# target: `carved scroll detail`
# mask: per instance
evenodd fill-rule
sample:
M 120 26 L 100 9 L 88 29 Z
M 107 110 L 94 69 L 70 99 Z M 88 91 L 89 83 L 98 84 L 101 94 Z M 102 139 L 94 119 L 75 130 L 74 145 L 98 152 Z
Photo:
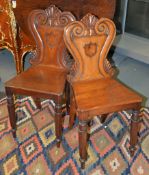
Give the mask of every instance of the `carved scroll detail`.
M 47 9 L 39 11 L 38 9 L 39 13 L 36 16 L 36 20 L 35 18 L 36 24 L 41 25 L 46 25 L 44 24 L 55 27 L 58 26 L 65 27 L 70 21 L 74 21 L 75 19 L 70 12 L 63 12 L 56 7 L 55 5 L 52 5 L 47 8 Z
M 36 50 L 37 54 L 34 54 L 35 57 L 30 60 L 32 61 L 29 61 L 33 64 L 36 64 L 41 62 L 43 58 L 43 52 L 42 52 L 44 47 L 43 44 L 42 39 L 39 33 L 38 28 L 43 26 L 50 27 L 56 27 L 56 29 L 52 32 L 47 32 L 46 36 L 45 36 L 47 44 L 48 44 L 49 48 L 53 48 L 54 47 L 58 44 L 59 50 L 61 50 L 63 52 L 64 49 L 63 49 L 59 47 L 63 47 L 64 44 L 58 43 L 57 38 L 60 38 L 61 33 L 59 31 L 57 35 L 57 29 L 58 31 L 60 30 L 62 31 L 65 26 L 72 21 L 76 20 L 75 19 L 73 15 L 69 12 L 62 12 L 54 5 L 52 5 L 47 8 L 48 9 L 42 10 L 34 10 L 30 15 L 29 20 L 29 24 L 31 33 L 32 33 L 37 45 L 37 49 Z
M 107 77 L 111 76 L 111 67 L 106 57 L 115 35 L 115 27 L 114 23 L 110 20 L 106 18 L 103 18 L 99 19 L 91 14 L 87 14 L 80 22 L 74 22 L 70 24 L 65 28 L 64 37 L 64 38 L 66 45 L 73 56 L 75 60 L 75 63 L 72 69 L 72 74 L 70 74 L 71 81 L 84 80 L 86 80 Z M 93 59 L 88 59 L 91 58 Z

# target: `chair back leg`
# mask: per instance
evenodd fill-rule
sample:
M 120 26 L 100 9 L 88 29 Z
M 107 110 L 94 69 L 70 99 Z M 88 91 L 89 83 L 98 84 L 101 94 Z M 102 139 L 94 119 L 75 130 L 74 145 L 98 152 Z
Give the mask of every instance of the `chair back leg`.
M 131 122 L 130 135 L 130 145 L 129 149 L 130 151 L 130 155 L 133 156 L 135 152 L 136 148 L 136 145 L 138 141 L 138 134 L 140 127 L 139 129 L 140 122 L 140 118 L 139 111 L 135 110 L 135 112 L 134 110 L 131 118 Z
M 11 90 L 11 89 L 6 87 L 5 90 L 7 98 L 7 103 L 9 115 L 10 123 L 11 124 L 13 137 L 16 138 L 16 121 L 17 119 L 15 111 L 14 96 Z
M 57 147 L 60 147 L 60 145 L 62 137 L 62 100 L 59 96 L 59 98 L 55 103 L 55 131 L 56 135 Z

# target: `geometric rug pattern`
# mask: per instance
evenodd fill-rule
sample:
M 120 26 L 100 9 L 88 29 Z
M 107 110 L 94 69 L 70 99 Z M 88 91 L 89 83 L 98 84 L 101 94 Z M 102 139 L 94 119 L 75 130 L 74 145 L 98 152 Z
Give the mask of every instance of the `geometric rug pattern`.
M 7 108 L 7 103 L 5 98 L 0 101 L 0 175 L 74 175 L 145 175 L 149 175 L 149 108 L 142 108 L 142 114 L 141 126 L 138 149 L 136 151 L 134 157 L 131 158 L 128 150 L 130 137 L 129 136 L 131 111 L 123 111 L 116 113 L 109 114 L 108 118 L 104 124 L 101 124 L 99 119 L 96 115 L 93 120 L 93 123 L 90 129 L 90 139 L 88 143 L 88 154 L 89 158 L 86 163 L 86 168 L 82 171 L 80 167 L 78 144 L 78 122 L 77 120 L 72 130 L 68 129 L 69 118 L 68 114 L 64 117 L 62 142 L 60 148 L 56 147 L 55 137 L 54 114 L 54 103 L 49 100 L 42 101 L 42 110 L 38 110 L 32 98 L 30 97 L 21 98 L 16 100 L 17 128 L 17 137 L 15 140 L 12 135 L 12 131 L 9 120 Z

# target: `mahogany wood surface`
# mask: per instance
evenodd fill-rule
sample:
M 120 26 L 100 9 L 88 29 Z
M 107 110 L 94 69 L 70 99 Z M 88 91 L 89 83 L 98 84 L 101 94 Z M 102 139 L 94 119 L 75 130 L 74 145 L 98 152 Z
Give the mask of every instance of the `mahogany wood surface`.
M 65 27 L 64 32 L 64 40 L 66 45 L 68 49 L 72 55 L 75 61 L 70 73 L 68 79 L 71 85 L 73 97 L 71 98 L 70 109 L 70 120 L 72 123 L 76 112 L 79 119 L 79 141 L 80 155 L 81 167 L 84 168 L 85 166 L 85 162 L 87 159 L 87 128 L 90 121 L 94 116 L 99 115 L 106 114 L 123 110 L 131 109 L 135 111 L 131 119 L 130 146 L 130 150 L 132 155 L 134 154 L 135 146 L 137 142 L 137 135 L 139 127 L 139 117 L 138 112 L 140 108 L 142 100 L 142 97 L 127 87 L 123 84 L 112 77 L 110 73 L 111 68 L 110 64 L 107 59 L 107 54 L 109 50 L 115 36 L 115 25 L 110 19 L 104 18 L 99 19 L 93 15 L 87 14 L 81 21 L 73 22 L 69 24 Z
M 37 47 L 31 62 L 33 63 L 32 67 L 13 78 L 5 83 L 6 92 L 8 104 L 8 109 L 10 118 L 10 122 L 12 127 L 14 136 L 15 136 L 16 124 L 16 119 L 14 107 L 13 94 L 17 94 L 28 95 L 35 97 L 35 101 L 38 107 L 40 108 L 39 98 L 49 98 L 55 100 L 55 119 L 56 137 L 59 145 L 61 139 L 62 129 L 62 98 L 64 93 L 66 81 L 66 76 L 68 71 L 66 63 L 67 54 L 65 45 L 63 39 L 63 30 L 66 25 L 71 22 L 75 20 L 74 16 L 69 12 L 61 12 L 56 6 L 52 5 L 44 10 L 33 10 L 29 17 L 28 25 L 33 36 L 36 42 Z
M 114 15 L 116 3 L 116 0 L 73 0 L 75 1 L 69 0 L 26 0 L 18 0 L 16 1 L 17 5 L 14 11 L 18 23 L 22 30 L 28 35 L 26 36 L 30 35 L 30 34 L 27 23 L 27 18 L 30 12 L 35 9 L 44 9 L 48 6 L 52 4 L 54 4 L 62 10 L 65 11 L 69 11 L 73 13 L 77 18 L 77 19 L 81 19 L 85 14 L 90 13 L 91 13 L 98 16 L 99 17 L 105 17 L 110 18 L 112 19 Z
M 137 108 L 142 99 L 139 95 L 135 93 L 131 90 L 126 87 L 121 83 L 116 80 L 109 78 L 105 78 L 107 79 L 100 79 L 92 80 L 84 82 L 85 81 L 71 83 L 73 84 L 72 85 L 74 90 L 75 97 L 77 104 L 77 110 L 81 119 L 84 119 L 84 115 L 82 116 L 81 117 L 82 110 L 85 114 L 85 116 L 88 116 L 88 118 L 92 117 L 92 116 L 100 114 L 111 113 L 116 111 L 120 111 L 125 109 Z M 94 100 L 96 99 L 101 99 L 99 100 Z

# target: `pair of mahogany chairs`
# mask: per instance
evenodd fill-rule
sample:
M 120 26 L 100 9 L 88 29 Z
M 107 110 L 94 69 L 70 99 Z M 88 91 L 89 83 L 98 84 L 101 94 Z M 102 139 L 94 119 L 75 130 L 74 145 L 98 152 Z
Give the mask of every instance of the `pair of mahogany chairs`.
M 72 126 L 76 115 L 79 120 L 79 147 L 81 167 L 85 169 L 85 162 L 87 159 L 87 155 L 88 125 L 95 115 L 100 115 L 103 120 L 106 118 L 106 114 L 113 112 L 130 109 L 133 109 L 133 113 L 131 118 L 130 141 L 130 151 L 133 156 L 137 142 L 137 136 L 139 129 L 139 121 L 140 119 L 139 110 L 141 106 L 142 98 L 112 77 L 112 69 L 106 57 L 115 35 L 115 25 L 111 20 L 104 18 L 99 19 L 91 14 L 87 14 L 80 22 L 76 21 L 73 15 L 68 12 L 62 12 L 52 5 L 45 10 L 36 10 L 31 13 L 28 21 L 31 32 L 36 42 L 37 46 L 35 57 L 32 61 L 32 67 L 5 83 L 10 120 L 14 136 L 16 131 L 16 119 L 13 95 L 16 94 L 30 95 L 34 97 L 37 107 L 40 108 L 39 98 L 49 98 L 54 100 L 55 104 L 55 122 L 57 145 L 60 146 L 60 144 L 62 133 L 62 102 L 63 94 L 65 94 L 65 85 L 69 83 L 70 89 L 70 97 L 68 93 L 66 94 L 70 100 L 70 126 Z M 65 45 L 70 52 L 74 59 L 74 64 L 70 69 L 66 66 L 68 57 L 67 51 Z

